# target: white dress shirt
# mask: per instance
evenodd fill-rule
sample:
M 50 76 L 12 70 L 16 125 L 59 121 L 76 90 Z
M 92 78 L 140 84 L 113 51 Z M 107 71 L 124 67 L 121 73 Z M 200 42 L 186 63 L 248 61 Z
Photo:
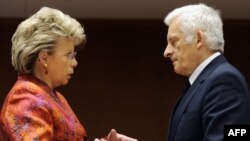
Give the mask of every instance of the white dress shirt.
M 209 57 L 199 65 L 191 75 L 189 78 L 189 81 L 191 85 L 192 85 L 197 78 L 207 65 L 214 59 L 218 56 L 222 54 L 219 52 L 217 52 L 215 53 Z

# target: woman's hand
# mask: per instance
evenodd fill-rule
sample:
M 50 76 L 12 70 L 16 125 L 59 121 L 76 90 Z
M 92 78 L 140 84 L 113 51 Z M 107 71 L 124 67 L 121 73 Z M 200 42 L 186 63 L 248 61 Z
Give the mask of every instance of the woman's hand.
M 117 133 L 115 129 L 112 129 L 108 135 L 107 137 L 99 139 L 95 139 L 94 141 L 137 141 L 137 139 L 134 139 L 124 135 Z

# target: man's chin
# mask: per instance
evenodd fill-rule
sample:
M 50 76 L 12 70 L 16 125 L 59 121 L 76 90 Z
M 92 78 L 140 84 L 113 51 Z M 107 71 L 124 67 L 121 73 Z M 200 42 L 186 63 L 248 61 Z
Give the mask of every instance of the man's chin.
M 176 74 L 185 76 L 185 74 L 179 69 L 175 67 L 174 70 Z

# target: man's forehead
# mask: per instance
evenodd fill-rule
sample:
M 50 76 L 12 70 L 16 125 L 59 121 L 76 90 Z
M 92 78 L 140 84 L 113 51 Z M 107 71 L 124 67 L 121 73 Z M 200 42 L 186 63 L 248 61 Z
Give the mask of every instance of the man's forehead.
M 168 31 L 167 35 L 167 39 L 172 39 L 173 40 L 174 39 L 178 39 L 180 35 L 180 33 L 178 32 L 172 31 Z

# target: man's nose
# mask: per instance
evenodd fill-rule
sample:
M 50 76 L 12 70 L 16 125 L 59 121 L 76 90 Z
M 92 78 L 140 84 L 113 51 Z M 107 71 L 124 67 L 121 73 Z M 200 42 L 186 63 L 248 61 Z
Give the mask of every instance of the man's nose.
M 168 58 L 172 55 L 173 51 L 169 44 L 168 44 L 164 52 L 164 57 L 167 58 Z

